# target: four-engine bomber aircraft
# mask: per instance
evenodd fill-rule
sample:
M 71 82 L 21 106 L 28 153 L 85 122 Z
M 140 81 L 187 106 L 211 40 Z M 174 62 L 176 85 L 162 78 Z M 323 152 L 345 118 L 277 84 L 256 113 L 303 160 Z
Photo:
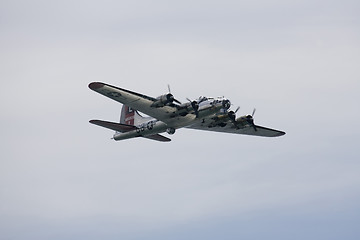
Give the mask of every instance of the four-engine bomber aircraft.
M 252 114 L 236 118 L 236 113 L 239 108 L 234 111 L 229 110 L 231 104 L 229 100 L 223 97 L 214 98 L 206 97 L 200 97 L 199 99 L 192 101 L 188 99 L 188 102 L 182 103 L 174 98 L 169 89 L 169 93 L 160 96 L 155 98 L 131 91 L 99 82 L 94 82 L 89 84 L 89 88 L 103 95 L 123 104 L 120 120 L 120 123 L 97 120 L 90 120 L 90 123 L 116 131 L 113 137 L 114 140 L 121 140 L 138 137 L 142 137 L 154 140 L 165 142 L 171 141 L 171 139 L 159 134 L 165 132 L 169 134 L 174 134 L 176 129 L 184 127 L 194 129 L 230 133 L 251 135 L 267 137 L 275 137 L 284 135 L 285 132 L 255 125 L 253 117 L 255 109 Z M 150 117 L 141 116 L 138 111 L 144 113 Z

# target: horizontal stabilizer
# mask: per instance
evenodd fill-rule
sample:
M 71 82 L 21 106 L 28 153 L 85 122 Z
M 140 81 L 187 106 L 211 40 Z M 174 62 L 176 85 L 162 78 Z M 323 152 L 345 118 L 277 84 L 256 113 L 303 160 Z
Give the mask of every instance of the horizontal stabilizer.
M 136 129 L 138 128 L 132 125 L 123 124 L 112 122 L 105 121 L 99 120 L 90 120 L 89 122 L 96 125 L 110 129 L 115 131 L 122 132 L 122 133 L 131 131 Z
M 166 137 L 159 134 L 153 134 L 155 135 L 150 135 L 144 136 L 142 137 L 147 138 L 153 140 L 155 140 L 163 142 L 167 142 L 171 141 L 171 139 Z

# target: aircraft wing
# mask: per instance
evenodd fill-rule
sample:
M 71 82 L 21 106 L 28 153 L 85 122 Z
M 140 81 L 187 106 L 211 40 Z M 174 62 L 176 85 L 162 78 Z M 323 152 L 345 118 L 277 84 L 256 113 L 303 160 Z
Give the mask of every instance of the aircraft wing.
M 157 119 L 166 123 L 170 123 L 177 109 L 175 105 L 171 104 L 158 108 L 150 106 L 158 99 L 131 91 L 99 82 L 93 82 L 89 84 L 89 88 L 101 94 L 114 100 L 146 114 Z
M 243 126 L 237 129 L 231 121 L 226 122 L 226 126 L 213 126 L 205 121 L 206 122 L 202 122 L 196 123 L 187 127 L 188 128 L 200 130 L 202 130 L 220 132 L 238 134 L 250 135 L 266 137 L 276 137 L 281 136 L 285 134 L 285 132 L 260 126 L 255 125 L 255 129 L 254 127 L 249 125 L 247 126 Z

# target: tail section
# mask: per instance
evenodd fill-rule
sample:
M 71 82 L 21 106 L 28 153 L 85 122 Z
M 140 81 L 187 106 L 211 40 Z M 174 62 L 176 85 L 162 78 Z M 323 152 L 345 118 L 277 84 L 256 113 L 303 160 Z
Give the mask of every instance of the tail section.
M 144 117 L 139 114 L 136 110 L 129 107 L 125 105 L 123 105 L 120 118 L 120 123 L 104 121 L 102 120 L 90 120 L 90 123 L 116 131 L 115 132 L 113 139 L 117 141 L 137 137 L 142 137 L 154 140 L 164 142 L 168 142 L 172 140 L 157 133 L 165 132 L 167 127 L 164 123 L 159 125 L 154 126 L 152 120 L 154 118 L 148 117 Z

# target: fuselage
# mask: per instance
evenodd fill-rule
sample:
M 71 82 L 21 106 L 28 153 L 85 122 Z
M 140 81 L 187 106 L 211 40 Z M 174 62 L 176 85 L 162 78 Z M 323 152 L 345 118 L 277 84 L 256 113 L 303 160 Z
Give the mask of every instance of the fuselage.
M 198 101 L 199 103 L 199 108 L 197 114 L 194 114 L 194 112 L 187 114 L 184 116 L 175 113 L 173 118 L 169 119 L 167 123 L 163 122 L 151 117 L 145 117 L 136 125 L 135 125 L 137 129 L 123 133 L 116 132 L 114 136 L 114 140 L 122 140 L 137 137 L 152 135 L 165 132 L 171 134 L 175 133 L 176 129 L 188 126 L 200 121 L 205 118 L 222 114 L 227 112 L 231 105 L 229 100 L 223 97 L 213 98 L 200 97 Z

